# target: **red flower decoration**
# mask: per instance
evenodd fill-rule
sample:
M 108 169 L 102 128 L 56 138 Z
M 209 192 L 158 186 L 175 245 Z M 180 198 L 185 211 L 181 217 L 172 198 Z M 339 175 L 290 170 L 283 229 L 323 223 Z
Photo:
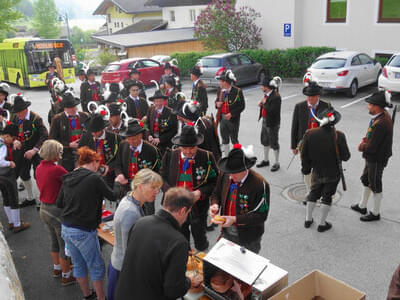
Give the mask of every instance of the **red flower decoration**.
M 328 117 L 332 117 L 333 115 L 332 111 L 331 113 L 330 111 L 327 115 Z
M 242 145 L 240 144 L 234 144 L 233 147 L 233 149 L 242 149 Z
M 11 125 L 12 123 L 9 121 L 6 122 L 7 125 Z
M 309 82 L 310 80 L 308 77 L 304 79 L 304 82 Z
M 198 105 L 198 102 L 197 101 L 193 101 L 194 106 L 195 105 Z
M 120 103 L 123 103 L 125 101 L 122 99 L 118 99 L 119 104 Z
M 192 127 L 196 125 L 192 122 L 189 122 L 185 125 L 189 126 L 193 126 Z
M 20 91 L 18 94 L 17 92 L 17 96 L 21 96 L 22 94 Z
M 99 114 L 102 116 L 104 116 L 108 113 L 104 110 L 103 110 L 99 112 L 101 113 Z
M 144 128 L 144 123 L 143 122 L 139 122 L 140 127 L 143 128 Z

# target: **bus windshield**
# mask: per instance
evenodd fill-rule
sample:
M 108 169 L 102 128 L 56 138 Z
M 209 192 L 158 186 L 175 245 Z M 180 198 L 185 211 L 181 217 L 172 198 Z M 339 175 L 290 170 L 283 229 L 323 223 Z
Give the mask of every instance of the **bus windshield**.
M 26 53 L 28 68 L 28 73 L 33 74 L 39 74 L 47 71 L 50 63 L 54 62 L 54 58 L 59 57 L 62 62 L 63 68 L 69 68 L 73 67 L 73 64 L 70 47 L 65 47 L 68 45 L 64 45 L 64 47 L 57 48 L 47 48 L 39 46 L 35 47 L 31 46 L 26 49 Z

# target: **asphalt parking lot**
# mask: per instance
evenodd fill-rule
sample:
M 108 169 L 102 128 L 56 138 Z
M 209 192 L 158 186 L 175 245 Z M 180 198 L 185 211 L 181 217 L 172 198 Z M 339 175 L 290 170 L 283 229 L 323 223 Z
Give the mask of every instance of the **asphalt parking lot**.
M 290 149 L 290 131 L 293 107 L 296 103 L 305 99 L 302 93 L 302 84 L 285 81 L 280 91 L 283 100 L 282 105 L 280 137 L 281 155 L 281 169 L 273 174 L 268 168 L 257 169 L 271 185 L 271 207 L 262 244 L 261 255 L 271 260 L 271 262 L 289 272 L 289 284 L 313 270 L 318 269 L 351 285 L 367 294 L 367 299 L 377 300 L 386 298 L 388 286 L 393 272 L 399 263 L 400 207 L 397 190 L 399 158 L 399 130 L 395 124 L 394 133 L 393 156 L 384 172 L 384 197 L 382 207 L 382 221 L 366 224 L 360 222 L 358 214 L 349 209 L 350 205 L 360 200 L 361 192 L 361 184 L 359 179 L 364 163 L 356 147 L 367 130 L 369 119 L 366 103 L 362 100 L 373 92 L 373 87 L 362 88 L 356 98 L 351 99 L 342 94 L 324 94 L 321 98 L 328 101 L 342 113 L 342 120 L 336 127 L 345 133 L 352 157 L 344 166 L 348 189 L 345 193 L 340 189 L 328 219 L 333 225 L 332 230 L 324 233 L 318 233 L 315 225 L 308 229 L 303 228 L 305 208 L 298 200 L 289 199 L 288 195 L 294 194 L 301 198 L 303 191 L 299 157 L 295 158 L 290 168 L 287 167 L 292 157 Z M 51 278 L 51 261 L 48 253 L 49 241 L 45 228 L 39 219 L 39 215 L 34 207 L 23 208 L 21 214 L 23 219 L 32 223 L 32 228 L 19 234 L 5 233 L 22 283 L 27 300 L 45 299 L 82 299 L 78 285 L 62 288 L 58 279 Z M 246 109 L 242 115 L 239 139 L 243 145 L 254 145 L 255 155 L 262 160 L 262 148 L 260 141 L 261 122 L 257 122 L 258 116 L 258 103 L 262 94 L 259 86 L 243 86 L 246 103 Z M 45 89 L 22 91 L 32 103 L 32 110 L 40 114 L 47 125 L 47 112 L 49 108 L 49 92 Z M 111 246 L 104 246 L 103 252 L 107 267 L 111 251 Z M 210 89 L 208 94 L 211 112 L 215 98 L 215 90 Z M 191 83 L 183 81 L 183 92 L 190 97 Z M 217 230 L 208 234 L 212 245 L 217 238 Z M 0 220 L 6 224 L 5 212 L 0 209 Z M 319 209 L 315 210 L 315 218 L 319 220 Z M 149 89 L 146 94 L 151 95 L 155 89 Z M 75 83 L 75 90 L 79 91 L 79 84 Z M 13 93 L 18 91 L 13 87 Z

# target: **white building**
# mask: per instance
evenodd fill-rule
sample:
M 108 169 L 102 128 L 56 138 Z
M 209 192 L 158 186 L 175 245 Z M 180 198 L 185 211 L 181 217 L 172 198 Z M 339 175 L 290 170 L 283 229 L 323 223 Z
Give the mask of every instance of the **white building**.
M 167 29 L 180 28 L 193 27 L 194 23 L 201 12 L 203 10 L 207 7 L 207 4 L 212 0 L 149 0 L 145 5 L 159 6 L 162 10 L 162 17 L 164 22 L 168 22 Z
M 400 50 L 400 40 L 397 36 L 400 32 L 400 0 L 278 0 L 237 0 L 237 7 L 244 6 L 250 6 L 263 15 L 256 22 L 262 29 L 263 48 L 267 49 L 299 47 L 304 46 L 329 46 L 341 49 L 363 51 L 373 56 L 377 54 L 390 54 Z

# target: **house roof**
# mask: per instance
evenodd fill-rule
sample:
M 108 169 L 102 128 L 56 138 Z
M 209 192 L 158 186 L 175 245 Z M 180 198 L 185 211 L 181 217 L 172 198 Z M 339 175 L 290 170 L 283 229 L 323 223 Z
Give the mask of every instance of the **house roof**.
M 120 34 L 100 36 L 92 36 L 92 38 L 101 43 L 107 44 L 115 47 L 122 48 L 130 48 L 134 47 L 151 45 L 162 44 L 166 44 L 176 42 L 180 42 L 198 40 L 194 36 L 194 28 L 177 28 L 179 29 L 158 30 L 147 32 L 130 33 L 126 34 Z
M 147 6 L 154 6 L 165 7 L 184 6 L 205 5 L 209 4 L 212 1 L 210 0 L 146 0 L 148 1 L 144 4 Z
M 161 9 L 159 7 L 150 5 L 145 5 L 146 0 L 103 0 L 93 13 L 93 15 L 105 15 L 108 8 L 115 5 L 120 8 L 120 9 L 126 13 L 131 14 L 137 13 L 154 12 L 161 12 Z
M 119 34 L 135 33 L 139 32 L 152 31 L 162 29 L 164 29 L 168 23 L 163 21 L 162 19 L 145 19 L 126 27 L 112 34 L 114 35 Z

